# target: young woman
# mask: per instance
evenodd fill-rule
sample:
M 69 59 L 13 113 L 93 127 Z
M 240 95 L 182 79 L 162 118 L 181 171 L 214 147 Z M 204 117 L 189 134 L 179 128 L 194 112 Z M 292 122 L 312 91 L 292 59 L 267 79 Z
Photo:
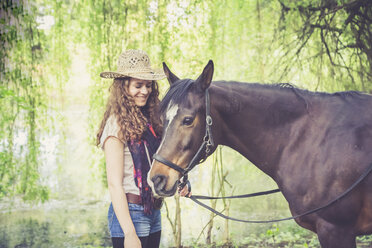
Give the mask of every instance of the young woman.
M 117 72 L 103 72 L 99 75 L 104 78 L 113 78 L 113 83 L 110 88 L 110 94 L 104 116 L 97 135 L 97 144 L 104 150 L 106 161 L 106 167 L 108 186 L 112 202 L 108 214 L 108 223 L 111 236 L 114 247 L 134 248 L 141 247 L 159 247 L 161 231 L 161 219 L 160 208 L 162 199 L 154 199 L 151 188 L 147 185 L 147 173 L 151 167 L 152 156 L 156 151 L 159 145 L 162 128 L 158 112 L 159 96 L 157 80 L 165 78 L 163 71 L 151 68 L 149 57 L 145 52 L 138 50 L 128 50 L 119 55 Z M 185 195 L 189 192 L 183 188 L 181 195 Z

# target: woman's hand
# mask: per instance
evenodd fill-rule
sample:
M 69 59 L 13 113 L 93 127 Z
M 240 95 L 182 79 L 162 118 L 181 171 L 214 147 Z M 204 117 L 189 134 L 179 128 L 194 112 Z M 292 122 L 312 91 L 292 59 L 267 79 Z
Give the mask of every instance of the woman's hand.
M 132 234 L 125 234 L 124 243 L 124 247 L 132 248 L 142 248 L 141 243 L 136 233 L 135 232 Z
M 183 188 L 178 190 L 180 196 L 184 197 L 187 196 L 185 197 L 190 197 L 192 194 L 190 190 L 189 192 L 189 188 L 187 183 Z

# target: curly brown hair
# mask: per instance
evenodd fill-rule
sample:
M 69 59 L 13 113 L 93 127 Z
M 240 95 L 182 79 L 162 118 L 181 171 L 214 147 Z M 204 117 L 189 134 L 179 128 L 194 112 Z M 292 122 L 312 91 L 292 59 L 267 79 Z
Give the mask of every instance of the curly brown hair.
M 146 104 L 144 107 L 138 107 L 135 103 L 132 96 L 129 95 L 128 91 L 130 78 L 115 78 L 109 89 L 110 93 L 103 118 L 97 135 L 96 145 L 98 146 L 107 120 L 111 115 L 115 115 L 120 128 L 118 138 L 125 143 L 132 140 L 139 140 L 146 128 L 146 124 L 150 121 L 157 135 L 161 137 L 162 131 L 162 125 L 160 120 L 159 107 L 159 102 L 160 104 L 158 85 L 156 81 L 152 81 L 152 91 L 150 94 Z

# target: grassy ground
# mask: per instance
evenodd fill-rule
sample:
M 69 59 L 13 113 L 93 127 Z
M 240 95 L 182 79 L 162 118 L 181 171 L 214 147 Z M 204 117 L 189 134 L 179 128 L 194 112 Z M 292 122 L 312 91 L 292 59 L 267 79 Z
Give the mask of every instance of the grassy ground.
M 101 202 L 86 204 L 77 203 L 71 204 L 66 204 L 66 202 L 55 202 L 57 203 L 47 205 L 42 208 L 20 208 L 16 211 L 0 211 L 0 248 L 26 247 L 31 248 L 62 248 L 66 247 L 79 248 L 93 248 L 112 247 L 107 228 L 107 203 Z M 202 235 L 199 240 L 196 240 L 199 232 L 194 233 L 187 229 L 186 220 L 191 218 L 190 212 L 184 211 L 183 222 L 185 225 L 182 236 L 182 242 L 185 248 L 239 247 L 250 248 L 257 247 L 261 248 L 272 247 L 282 247 L 295 248 L 310 247 L 319 248 L 320 246 L 317 238 L 315 234 L 307 230 L 300 227 L 293 222 L 285 222 L 272 225 L 250 225 L 235 223 L 230 223 L 231 242 L 227 244 L 223 244 L 224 229 L 224 221 L 216 218 L 214 232 L 211 239 L 217 243 L 209 245 L 205 245 L 205 236 Z M 174 247 L 173 239 L 170 228 L 166 226 L 166 218 L 163 218 L 163 227 L 161 247 Z M 359 237 L 357 247 L 362 248 L 372 247 L 372 235 Z M 192 219 L 192 224 L 196 224 L 196 220 Z

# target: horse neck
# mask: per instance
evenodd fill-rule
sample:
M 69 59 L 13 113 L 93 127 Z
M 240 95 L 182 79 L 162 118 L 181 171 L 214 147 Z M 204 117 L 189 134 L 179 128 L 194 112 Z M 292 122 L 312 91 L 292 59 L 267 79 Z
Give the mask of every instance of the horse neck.
M 239 152 L 267 174 L 272 174 L 275 166 L 279 161 L 281 153 L 288 140 L 290 130 L 295 121 L 306 113 L 306 101 L 292 89 L 287 89 L 276 86 L 268 86 L 256 84 L 229 82 L 215 82 L 210 90 L 211 98 L 211 109 L 214 122 L 213 133 L 216 137 L 216 143 L 228 146 Z

